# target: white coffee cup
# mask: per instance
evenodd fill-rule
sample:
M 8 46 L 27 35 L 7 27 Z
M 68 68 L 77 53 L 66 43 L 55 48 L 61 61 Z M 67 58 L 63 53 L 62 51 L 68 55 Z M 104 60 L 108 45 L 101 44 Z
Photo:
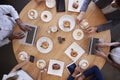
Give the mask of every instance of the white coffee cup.
M 54 25 L 52 26 L 51 26 L 50 30 L 51 28 L 51 32 L 57 32 L 58 30 L 56 26 Z
M 80 27 L 83 29 L 85 29 L 89 27 L 89 24 L 87 20 L 85 19 L 80 23 Z

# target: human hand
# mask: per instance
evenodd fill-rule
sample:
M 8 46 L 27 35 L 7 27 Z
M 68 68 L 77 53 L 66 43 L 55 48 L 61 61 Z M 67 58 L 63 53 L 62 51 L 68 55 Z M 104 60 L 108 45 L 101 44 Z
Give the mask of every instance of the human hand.
M 23 32 L 16 32 L 18 33 L 13 33 L 9 38 L 10 40 L 17 39 L 21 39 L 26 36 L 24 34 Z
M 107 59 L 107 55 L 102 51 L 95 50 L 95 54 L 98 56 L 103 57 L 105 59 Z
M 27 25 L 23 24 L 25 23 L 20 23 L 20 25 L 19 25 L 21 30 L 26 31 L 31 31 L 31 28 Z
M 106 43 L 102 42 L 101 43 L 97 43 L 96 46 L 103 48 L 104 47 L 109 47 L 110 45 L 110 43 Z
M 82 69 L 78 66 L 77 65 L 72 75 L 74 77 L 80 73 L 81 71 L 82 73 Z
M 97 27 L 89 27 L 83 31 L 85 32 L 89 34 L 89 33 L 93 33 L 97 31 Z
M 84 18 L 85 14 L 86 13 L 82 11 L 83 12 L 79 12 L 81 13 L 77 16 L 76 20 L 78 25 Z

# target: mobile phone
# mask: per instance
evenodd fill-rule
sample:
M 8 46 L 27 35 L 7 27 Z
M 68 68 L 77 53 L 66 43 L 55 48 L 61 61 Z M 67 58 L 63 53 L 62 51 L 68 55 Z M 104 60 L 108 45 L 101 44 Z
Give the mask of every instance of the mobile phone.
M 56 0 L 56 8 L 57 12 L 65 12 L 65 0 Z
M 67 65 L 67 69 L 71 75 L 73 73 L 75 68 L 76 68 L 76 64 L 74 63 L 70 63 L 72 64 Z
M 34 61 L 34 56 L 32 55 L 30 55 L 30 57 L 29 61 L 33 63 Z

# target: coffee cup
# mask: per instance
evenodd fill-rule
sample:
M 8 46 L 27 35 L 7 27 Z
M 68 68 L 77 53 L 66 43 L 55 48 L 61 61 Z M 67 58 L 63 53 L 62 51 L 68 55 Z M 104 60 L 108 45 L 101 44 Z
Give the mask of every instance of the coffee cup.
M 80 27 L 83 29 L 87 29 L 89 26 L 89 24 L 87 20 L 85 19 L 81 21 L 83 22 L 80 23 Z
M 51 28 L 51 32 L 57 32 L 58 30 L 56 26 L 54 25 L 52 26 L 51 26 L 50 30 Z

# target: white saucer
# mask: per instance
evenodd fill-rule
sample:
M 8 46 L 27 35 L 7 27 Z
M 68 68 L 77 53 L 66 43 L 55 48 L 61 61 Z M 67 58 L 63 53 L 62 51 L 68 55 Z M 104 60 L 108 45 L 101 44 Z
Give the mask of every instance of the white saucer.
M 73 16 L 69 15 L 63 15 L 59 20 L 58 24 L 60 29 L 65 32 L 68 32 L 74 29 L 75 25 L 75 20 Z M 70 23 L 70 28 L 65 28 L 63 24 L 64 24 L 64 21 L 69 21 Z
M 36 10 L 32 9 L 28 11 L 28 17 L 31 19 L 36 19 L 38 16 L 38 12 Z M 33 12 L 33 16 L 32 17 L 31 12 Z
M 88 61 L 84 59 L 79 62 L 79 66 L 83 69 L 87 69 L 89 65 Z M 87 63 L 85 65 L 81 65 L 84 63 Z
M 28 58 L 28 54 L 24 51 L 20 51 L 22 52 L 19 52 L 18 57 L 19 55 L 19 59 L 23 61 L 27 59 Z M 21 58 L 21 56 L 22 56 L 22 57 Z
M 45 68 L 46 64 L 45 60 L 39 59 L 41 60 L 38 60 L 36 64 L 38 68 L 42 69 Z M 43 63 L 44 64 L 40 66 L 39 63 Z
M 41 37 L 37 42 L 36 46 L 37 48 L 40 52 L 45 54 L 50 52 L 51 51 L 53 47 L 53 43 L 51 39 L 47 37 Z M 49 45 L 47 49 L 42 48 L 41 46 L 43 42 L 48 42 Z
M 49 22 L 52 18 L 52 13 L 49 11 L 43 11 L 41 14 L 41 20 L 45 22 Z
M 54 1 L 56 0 L 46 0 L 46 5 L 48 8 L 52 8 L 55 7 L 56 2 Z
M 73 38 L 76 40 L 81 40 L 84 36 L 84 34 L 82 30 L 81 29 L 78 29 L 74 30 L 73 34 Z M 78 34 L 79 32 L 80 34 L 81 35 Z

